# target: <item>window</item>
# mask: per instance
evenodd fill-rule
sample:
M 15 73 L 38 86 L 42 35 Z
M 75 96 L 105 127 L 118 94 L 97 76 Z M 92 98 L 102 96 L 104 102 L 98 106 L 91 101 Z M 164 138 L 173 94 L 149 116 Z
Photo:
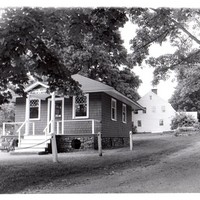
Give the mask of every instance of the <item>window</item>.
M 122 104 L 122 122 L 125 123 L 127 122 L 127 109 L 125 104 Z
M 166 111 L 165 106 L 162 106 L 161 109 L 162 112 L 165 112 Z
M 154 106 L 152 106 L 152 112 L 155 113 L 156 111 L 156 107 Z
M 137 123 L 138 127 L 141 127 L 142 125 L 142 124 L 141 120 L 138 120 Z
M 61 118 L 62 116 L 62 100 L 57 100 L 59 101 L 55 101 L 55 117 L 57 118 Z
M 30 99 L 30 119 L 40 119 L 40 100 L 38 99 Z
M 73 97 L 73 118 L 88 118 L 89 116 L 89 95 L 87 94 L 82 96 L 77 96 Z
M 162 119 L 159 120 L 159 125 L 162 126 L 164 125 L 164 120 Z
M 111 99 L 111 119 L 115 121 L 117 120 L 117 103 L 115 99 Z
M 152 100 L 152 96 L 151 95 L 149 96 L 150 100 Z
M 144 111 L 143 109 L 143 114 L 146 114 L 146 107 Z

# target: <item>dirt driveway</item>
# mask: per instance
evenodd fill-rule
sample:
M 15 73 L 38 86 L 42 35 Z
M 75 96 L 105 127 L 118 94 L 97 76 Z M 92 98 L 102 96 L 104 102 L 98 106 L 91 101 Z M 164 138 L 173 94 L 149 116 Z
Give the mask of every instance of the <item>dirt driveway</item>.
M 103 156 L 99 157 L 97 151 L 92 151 L 71 153 L 59 154 L 59 163 L 52 163 L 52 155 L 34 155 L 29 156 L 15 155 L 9 155 L 6 153 L 0 153 L 0 193 L 8 194 L 13 193 L 104 193 L 167 193 L 200 192 L 200 134 L 198 135 L 176 137 L 172 135 L 146 135 L 134 135 L 134 150 L 131 151 L 127 148 L 108 150 L 103 150 Z

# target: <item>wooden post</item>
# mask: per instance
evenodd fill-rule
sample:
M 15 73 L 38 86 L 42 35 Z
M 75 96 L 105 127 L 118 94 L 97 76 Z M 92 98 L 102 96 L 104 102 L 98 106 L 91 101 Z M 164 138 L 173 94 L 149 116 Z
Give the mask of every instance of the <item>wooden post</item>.
M 133 148 L 133 136 L 132 131 L 129 132 L 130 140 L 130 149 L 132 152 Z
M 25 120 L 26 124 L 25 125 L 25 135 L 29 135 L 29 125 L 30 111 L 30 96 L 28 93 L 26 100 L 26 107 Z
M 3 126 L 3 136 L 5 136 L 6 129 L 5 128 L 6 125 L 4 121 Z
M 56 139 L 55 128 L 55 92 L 54 92 L 50 95 L 52 96 L 51 103 L 51 125 L 52 141 L 52 148 L 53 162 L 58 162 L 57 149 Z
M 92 121 L 92 134 L 96 133 L 95 132 L 95 126 L 94 128 L 95 124 L 94 119 Z
M 102 135 L 100 131 L 97 135 L 98 135 L 98 148 L 99 156 L 102 156 L 102 140 L 101 135 Z

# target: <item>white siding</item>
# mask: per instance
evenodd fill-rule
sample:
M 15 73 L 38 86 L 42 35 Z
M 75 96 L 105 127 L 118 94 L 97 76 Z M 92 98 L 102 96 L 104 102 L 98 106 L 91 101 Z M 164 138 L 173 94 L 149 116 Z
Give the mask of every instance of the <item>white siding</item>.
M 158 132 L 169 131 L 172 129 L 170 128 L 171 120 L 176 112 L 169 103 L 165 101 L 153 92 L 149 92 L 138 101 L 138 103 L 144 107 L 146 107 L 146 114 L 142 111 L 138 111 L 138 115 L 133 113 L 133 119 L 132 117 L 135 126 L 137 126 L 137 131 L 140 132 Z M 141 127 L 138 127 L 138 120 L 141 120 Z M 163 125 L 160 125 L 160 123 L 163 119 Z

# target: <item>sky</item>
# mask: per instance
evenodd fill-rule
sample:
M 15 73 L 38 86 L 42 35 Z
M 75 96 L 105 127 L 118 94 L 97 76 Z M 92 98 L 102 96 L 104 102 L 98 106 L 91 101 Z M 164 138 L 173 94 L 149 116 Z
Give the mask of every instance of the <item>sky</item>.
M 153 88 L 157 88 L 158 90 L 158 95 L 165 100 L 168 101 L 169 99 L 172 95 L 174 91 L 174 89 L 177 84 L 177 82 L 173 80 L 175 79 L 175 74 L 172 73 L 167 81 L 161 81 L 157 87 L 153 87 L 151 83 L 153 79 L 153 69 L 148 66 L 144 64 L 143 63 L 142 67 L 136 66 L 133 70 L 135 74 L 139 76 L 142 81 L 142 83 L 139 88 L 138 91 L 141 97 L 151 90 Z M 123 29 L 120 29 L 122 38 L 124 41 L 124 46 L 126 47 L 129 52 L 130 47 L 129 40 L 133 38 L 135 34 L 134 33 L 136 27 L 130 22 L 127 22 L 124 27 Z M 170 53 L 174 51 L 172 47 L 171 47 L 169 43 L 165 43 L 161 46 L 158 44 L 153 45 L 150 49 L 150 56 L 158 57 L 159 56 L 166 53 Z

